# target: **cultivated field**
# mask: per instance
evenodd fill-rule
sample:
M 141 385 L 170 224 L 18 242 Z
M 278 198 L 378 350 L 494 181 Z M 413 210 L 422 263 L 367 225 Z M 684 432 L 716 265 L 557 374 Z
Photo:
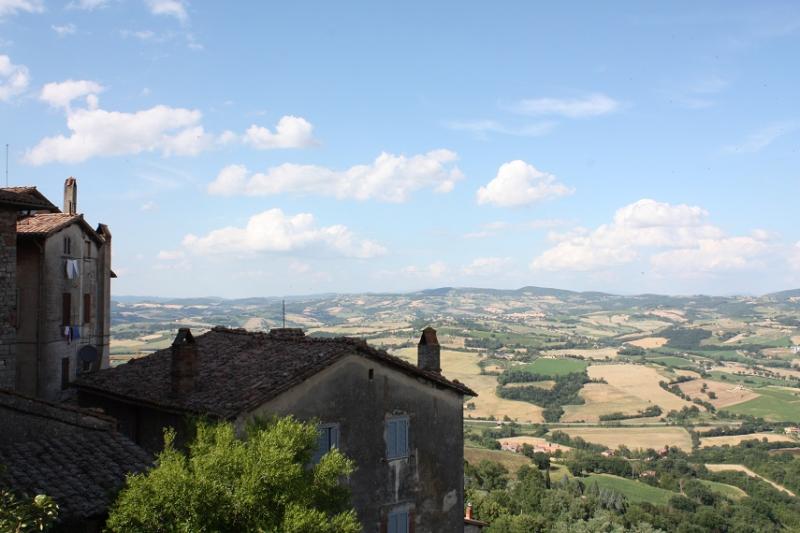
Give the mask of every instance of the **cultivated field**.
M 706 468 L 711 472 L 730 471 L 735 471 L 742 472 L 748 475 L 748 476 L 760 479 L 770 484 L 778 490 L 788 493 L 790 495 L 794 496 L 793 492 L 778 484 L 754 472 L 745 466 L 738 464 L 705 464 Z
M 769 442 L 783 442 L 792 441 L 791 437 L 784 434 L 770 433 L 754 433 L 752 434 L 727 436 L 707 437 L 701 439 L 701 447 L 708 447 L 728 445 L 734 446 L 745 440 L 750 440 L 754 439 L 761 440 L 765 439 Z
M 740 488 L 732 485 L 708 480 L 698 480 L 703 484 L 707 486 L 711 491 L 731 499 L 737 501 L 747 496 L 746 492 Z
M 496 396 L 497 377 L 492 375 L 481 375 L 478 363 L 479 358 L 474 354 L 460 351 L 441 350 L 441 362 L 443 373 L 449 380 L 457 379 L 471 388 L 479 395 L 475 398 L 469 398 L 465 401 L 476 405 L 474 410 L 465 411 L 465 416 L 471 416 L 476 418 L 493 416 L 502 419 L 505 415 L 520 422 L 543 422 L 542 408 L 527 402 L 503 399 Z M 396 355 L 416 365 L 417 355 L 417 348 L 406 348 L 392 351 Z
M 523 369 L 532 373 L 543 375 L 556 376 L 565 375 L 571 373 L 579 373 L 584 371 L 589 364 L 583 360 L 567 358 L 539 358 L 532 363 L 520 366 L 515 368 Z
M 578 394 L 587 402 L 582 405 L 570 405 L 564 406 L 564 414 L 561 419 L 562 422 L 598 422 L 601 415 L 619 412 L 628 415 L 632 415 L 646 408 L 652 404 L 641 398 L 630 394 L 621 389 L 608 384 L 596 383 L 587 383 Z
M 678 384 L 682 391 L 693 398 L 698 398 L 710 402 L 717 408 L 727 407 L 754 399 L 759 397 L 759 393 L 740 385 L 705 379 L 700 379 Z M 712 392 L 716 395 L 716 399 L 711 399 L 706 392 L 701 390 L 705 384 L 708 392 Z
M 530 459 L 520 454 L 498 450 L 491 450 L 479 448 L 464 447 L 464 459 L 472 465 L 477 465 L 480 461 L 485 460 L 499 463 L 506 467 L 510 472 L 511 476 L 515 476 L 517 470 L 523 466 L 532 464 Z
M 584 357 L 589 359 L 604 360 L 608 358 L 613 359 L 618 358 L 617 348 L 609 347 L 608 348 L 588 349 L 568 349 L 546 350 L 541 353 L 544 355 L 548 355 L 560 357 L 568 355 L 575 355 Z
M 588 373 L 591 378 L 597 379 L 602 378 L 606 380 L 608 384 L 629 395 L 637 397 L 650 404 L 659 405 L 664 411 L 679 410 L 685 406 L 691 407 L 693 404 L 682 399 L 664 390 L 659 386 L 659 382 L 664 380 L 654 368 L 642 365 L 609 364 L 607 365 L 593 365 L 588 368 Z
M 781 387 L 769 386 L 757 389 L 760 397 L 726 408 L 727 411 L 759 417 L 772 421 L 800 422 L 800 390 Z
M 518 436 L 514 437 L 511 437 L 499 439 L 501 445 L 518 444 L 528 444 L 532 446 L 549 447 L 554 450 L 558 450 L 567 451 L 571 449 L 570 447 L 562 445 L 556 443 L 552 443 L 541 437 L 523 436 Z
M 589 442 L 600 444 L 614 449 L 623 444 L 632 449 L 643 448 L 662 449 L 665 445 L 675 446 L 687 451 L 691 450 L 691 439 L 687 431 L 682 428 L 673 426 L 658 426 L 654 427 L 635 428 L 625 427 L 567 427 L 558 429 L 574 437 L 580 437 Z
M 636 346 L 647 349 L 658 348 L 662 346 L 668 342 L 668 339 L 661 337 L 648 337 L 644 338 L 630 341 L 627 341 L 627 345 L 628 344 Z
M 584 478 L 586 486 L 596 483 L 599 488 L 612 489 L 623 494 L 630 502 L 637 503 L 645 502 L 657 505 L 666 505 L 672 497 L 676 496 L 677 493 L 637 481 L 608 474 L 592 474 Z

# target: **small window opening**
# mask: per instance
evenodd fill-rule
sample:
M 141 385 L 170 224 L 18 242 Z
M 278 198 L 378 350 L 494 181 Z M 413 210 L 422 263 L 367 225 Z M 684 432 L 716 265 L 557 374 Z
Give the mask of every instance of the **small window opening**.
M 63 390 L 68 388 L 70 379 L 70 361 L 69 357 L 64 357 L 66 358 L 62 358 L 61 365 L 61 389 Z
M 370 368 L 368 372 L 368 378 L 371 382 L 374 378 L 374 369 Z

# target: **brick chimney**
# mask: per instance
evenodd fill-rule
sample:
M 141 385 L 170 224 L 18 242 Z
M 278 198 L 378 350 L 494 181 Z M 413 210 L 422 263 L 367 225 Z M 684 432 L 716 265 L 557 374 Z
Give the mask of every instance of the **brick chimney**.
M 194 387 L 194 382 L 197 372 L 197 346 L 189 328 L 180 328 L 176 337 L 171 346 L 171 368 L 170 372 L 171 392 L 173 396 L 181 396 L 190 393 Z
M 431 327 L 426 327 L 422 332 L 418 345 L 418 368 L 439 373 L 441 372 L 440 357 L 440 346 L 436 334 L 436 330 Z
M 65 180 L 64 189 L 64 197 L 63 212 L 69 214 L 77 214 L 77 179 L 70 177 Z
M 472 503 L 468 503 L 466 509 L 465 518 L 469 520 L 473 520 L 473 507 Z

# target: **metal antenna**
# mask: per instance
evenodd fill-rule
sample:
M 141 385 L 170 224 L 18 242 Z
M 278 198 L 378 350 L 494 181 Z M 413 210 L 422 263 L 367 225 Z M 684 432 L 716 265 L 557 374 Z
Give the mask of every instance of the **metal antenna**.
M 6 150 L 5 172 L 6 183 L 6 187 L 10 186 L 9 185 L 9 145 L 7 142 L 5 146 Z
M 282 326 L 285 330 L 286 326 L 286 315 L 285 300 L 282 300 Z

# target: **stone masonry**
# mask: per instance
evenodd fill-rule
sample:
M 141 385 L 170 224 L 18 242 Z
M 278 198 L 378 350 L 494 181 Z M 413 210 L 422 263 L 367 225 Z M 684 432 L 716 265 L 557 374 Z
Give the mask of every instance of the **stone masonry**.
M 16 307 L 17 303 L 16 286 L 16 229 L 17 211 L 13 209 L 4 209 L 0 206 L 0 389 L 14 389 L 16 376 L 16 356 L 15 352 L 16 334 Z

